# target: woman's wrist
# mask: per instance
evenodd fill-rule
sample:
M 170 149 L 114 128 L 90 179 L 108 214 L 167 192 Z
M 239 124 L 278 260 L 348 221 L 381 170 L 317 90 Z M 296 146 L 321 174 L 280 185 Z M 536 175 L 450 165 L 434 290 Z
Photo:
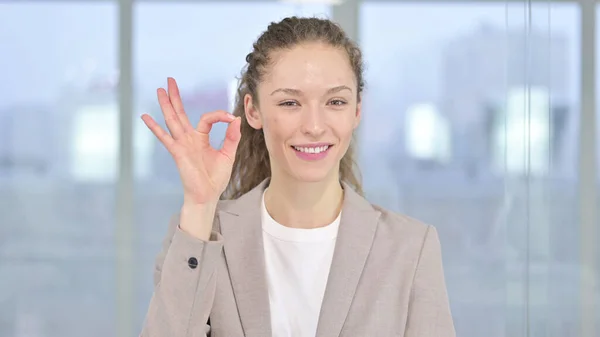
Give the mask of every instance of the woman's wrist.
M 192 204 L 183 202 L 184 204 L 181 209 L 180 218 L 180 228 L 188 234 L 198 239 L 205 241 L 209 241 L 217 205 L 217 202 L 213 202 L 205 204 Z

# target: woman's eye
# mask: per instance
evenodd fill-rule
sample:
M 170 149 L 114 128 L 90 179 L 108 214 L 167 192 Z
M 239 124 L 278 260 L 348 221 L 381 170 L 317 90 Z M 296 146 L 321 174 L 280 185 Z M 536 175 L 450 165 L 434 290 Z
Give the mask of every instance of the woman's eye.
M 339 106 L 345 105 L 346 103 L 345 101 L 337 99 L 330 101 L 330 104 L 334 105 Z
M 293 101 L 286 101 L 279 104 L 281 106 L 294 106 L 298 105 L 297 102 Z

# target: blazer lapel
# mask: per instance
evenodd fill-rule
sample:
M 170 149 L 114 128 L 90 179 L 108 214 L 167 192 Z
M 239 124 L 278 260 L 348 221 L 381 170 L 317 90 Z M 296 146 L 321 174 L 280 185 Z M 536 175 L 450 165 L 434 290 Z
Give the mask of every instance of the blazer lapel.
M 371 204 L 359 195 L 347 184 L 343 183 L 345 193 L 339 230 L 329 275 L 320 314 L 317 330 L 316 337 L 322 337 L 339 336 L 343 325 L 350 308 L 355 292 L 374 238 L 378 221 L 381 213 L 374 209 Z
M 260 337 L 271 336 L 270 307 L 266 277 L 264 253 L 261 224 L 261 213 L 260 204 L 266 181 L 238 199 L 226 203 L 219 211 L 220 225 L 224 240 L 224 252 L 244 333 L 246 337 Z

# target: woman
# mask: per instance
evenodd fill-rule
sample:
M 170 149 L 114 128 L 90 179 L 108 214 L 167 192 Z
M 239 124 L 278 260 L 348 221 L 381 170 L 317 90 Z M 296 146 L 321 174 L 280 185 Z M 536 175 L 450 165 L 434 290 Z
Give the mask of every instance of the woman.
M 291 17 L 270 25 L 254 44 L 242 77 L 233 114 L 221 111 L 204 114 L 196 129 L 192 127 L 184 111 L 175 80 L 168 79 L 168 92 L 158 89 L 158 98 L 170 133 L 165 132 L 148 114 L 141 118 L 174 157 L 184 187 L 184 200 L 180 214 L 171 221 L 166 239 L 156 262 L 155 288 L 141 336 L 211 336 L 215 337 L 316 336 L 376 336 L 443 337 L 455 335 L 445 287 L 439 241 L 435 229 L 409 218 L 372 205 L 362 197 L 360 182 L 353 170 L 352 138 L 361 118 L 361 100 L 364 84 L 361 52 L 337 25 L 328 20 Z M 208 144 L 211 125 L 218 122 L 229 122 L 223 147 L 217 151 Z

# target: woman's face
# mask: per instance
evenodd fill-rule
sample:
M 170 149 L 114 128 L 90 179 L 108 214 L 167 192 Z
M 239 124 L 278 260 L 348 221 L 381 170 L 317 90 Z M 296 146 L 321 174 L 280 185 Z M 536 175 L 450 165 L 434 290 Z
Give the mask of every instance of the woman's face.
M 357 82 L 345 51 L 322 43 L 311 43 L 297 46 L 293 49 L 277 51 L 270 55 L 273 61 L 258 88 L 258 107 L 249 94 L 245 98 L 246 115 L 250 125 L 256 129 L 263 129 L 271 163 L 272 173 L 286 175 L 299 181 L 316 182 L 331 178 L 338 178 L 340 161 L 348 149 L 354 130 L 359 125 L 361 108 L 357 98 Z

